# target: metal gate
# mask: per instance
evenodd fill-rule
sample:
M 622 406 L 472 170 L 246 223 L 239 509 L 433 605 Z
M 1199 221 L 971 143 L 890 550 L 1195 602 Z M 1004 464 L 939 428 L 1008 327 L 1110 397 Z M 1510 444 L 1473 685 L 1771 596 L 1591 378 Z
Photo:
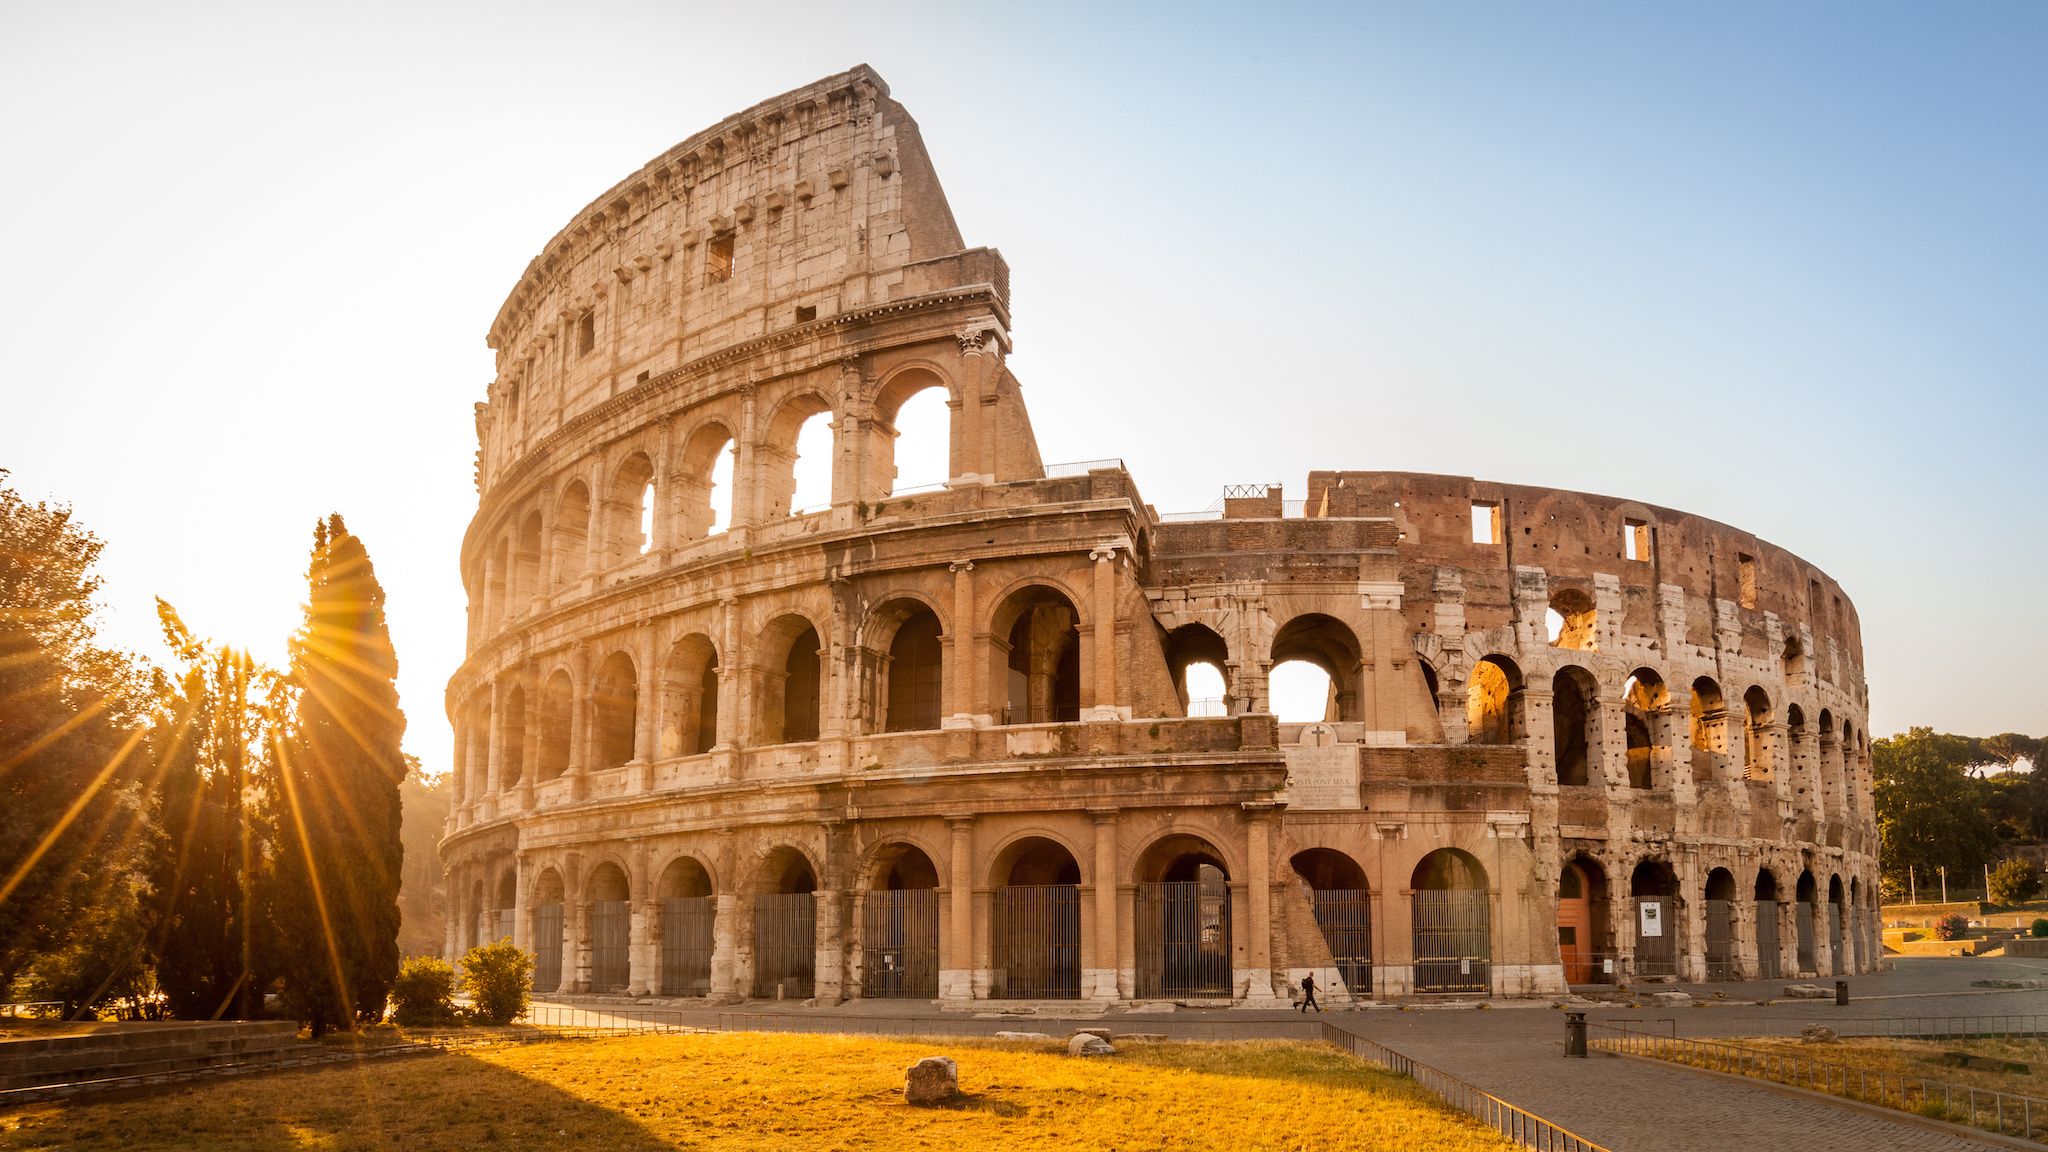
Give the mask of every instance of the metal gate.
M 1809 901 L 1801 900 L 1795 904 L 1795 915 L 1797 934 L 1797 962 L 1801 973 L 1817 972 L 1814 944 L 1813 906 Z
M 534 910 L 534 946 L 536 961 L 533 987 L 536 992 L 554 992 L 560 990 L 562 966 L 563 923 L 562 906 L 558 904 L 536 906 Z
M 516 912 L 512 909 L 502 909 L 497 912 L 496 927 L 496 932 L 492 942 L 511 940 L 514 936 L 514 924 Z
M 1635 967 L 1638 976 L 1674 976 L 1678 974 L 1678 952 L 1675 920 L 1672 915 L 1674 900 L 1668 897 L 1637 896 L 1632 899 L 1636 910 L 1636 934 Z
M 863 998 L 929 998 L 938 996 L 938 897 L 936 888 L 871 891 L 864 895 L 863 928 Z
M 1776 980 L 1781 978 L 1780 963 L 1780 942 L 1778 920 L 1778 901 L 1758 900 L 1756 904 L 1756 935 L 1758 959 L 1758 979 Z
M 630 977 L 630 904 L 625 901 L 598 901 L 593 904 L 593 942 L 591 992 L 613 992 L 626 990 Z
M 1233 996 L 1229 883 L 1225 879 L 1139 884 L 1136 905 L 1138 997 L 1187 997 L 1220 998 Z
M 811 893 L 759 894 L 754 897 L 754 996 L 773 999 L 779 989 L 785 998 L 804 999 L 814 995 L 816 946 L 814 897 Z
M 1832 902 L 1828 905 L 1829 937 L 1832 960 L 1832 975 L 1839 976 L 1847 974 L 1847 957 L 1844 945 L 1842 904 Z
M 994 894 L 992 998 L 1004 999 L 1078 999 L 1080 995 L 1080 893 L 1076 885 L 1002 886 Z
M 665 900 L 662 914 L 661 989 L 665 996 L 704 996 L 709 994 L 716 911 L 715 896 L 670 899 Z
M 1354 997 L 1371 997 L 1373 990 L 1369 892 L 1363 890 L 1317 890 L 1313 892 L 1314 916 L 1346 987 Z
M 1869 912 L 1865 907 L 1856 904 L 1852 909 L 1854 953 L 1857 971 L 1867 971 L 1869 966 L 1867 957 Z
M 1733 969 L 1732 911 L 1730 901 L 1709 899 L 1705 901 L 1705 950 L 1706 980 L 1711 981 L 1726 981 L 1734 978 Z
M 1414 952 L 1415 960 L 1414 987 L 1417 992 L 1490 992 L 1490 921 L 1488 892 L 1468 889 L 1423 889 L 1413 895 Z

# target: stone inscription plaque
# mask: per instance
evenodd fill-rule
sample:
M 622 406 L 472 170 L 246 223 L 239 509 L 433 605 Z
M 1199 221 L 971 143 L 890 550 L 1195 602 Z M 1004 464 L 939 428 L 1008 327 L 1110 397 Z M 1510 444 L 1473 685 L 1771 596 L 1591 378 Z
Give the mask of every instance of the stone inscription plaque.
M 1290 810 L 1356 810 L 1360 808 L 1358 746 L 1335 744 L 1335 733 L 1327 725 L 1317 724 L 1303 730 L 1300 744 L 1286 746 L 1285 755 L 1289 773 L 1288 790 Z

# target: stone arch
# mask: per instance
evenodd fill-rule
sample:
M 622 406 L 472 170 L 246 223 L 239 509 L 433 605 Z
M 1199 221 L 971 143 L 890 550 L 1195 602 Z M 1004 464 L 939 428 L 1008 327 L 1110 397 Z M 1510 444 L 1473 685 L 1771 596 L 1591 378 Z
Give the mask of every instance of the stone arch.
M 1553 678 L 1552 714 L 1556 781 L 1559 785 L 1603 784 L 1594 767 L 1601 762 L 1601 729 L 1597 682 L 1586 669 L 1573 665 L 1567 665 L 1558 669 Z
M 606 566 L 617 565 L 643 554 L 651 545 L 652 536 L 647 530 L 646 521 L 652 514 L 654 464 L 645 452 L 634 451 L 624 459 L 614 471 L 606 492 L 602 510 L 603 544 Z
M 923 848 L 905 839 L 891 839 L 878 844 L 870 856 L 865 887 L 872 891 L 891 891 L 938 888 L 940 877 L 932 856 Z
M 775 617 L 762 629 L 756 649 L 759 666 L 757 693 L 759 740 L 765 744 L 808 742 L 819 738 L 823 697 L 822 641 L 814 622 L 802 613 L 790 612 Z
M 873 500 L 886 499 L 892 494 L 899 476 L 897 441 L 900 435 L 896 424 L 905 403 L 928 389 L 941 388 L 952 411 L 947 438 L 947 480 L 973 470 L 962 460 L 959 400 L 951 381 L 936 365 L 926 362 L 914 362 L 899 366 L 882 379 L 875 396 L 868 440 L 868 490 L 863 498 Z
M 1652 854 L 1639 860 L 1630 874 L 1630 894 L 1635 916 L 1634 939 L 1636 975 L 1651 977 L 1680 975 L 1682 949 L 1679 935 L 1678 912 L 1682 903 L 1681 892 L 1675 870 L 1667 860 Z
M 1215 868 L 1226 882 L 1231 874 L 1230 864 L 1223 850 L 1208 837 L 1195 832 L 1180 830 L 1167 830 L 1149 842 L 1138 854 L 1133 866 L 1133 878 L 1140 883 L 1168 883 L 1193 881 L 1199 878 L 1199 869 L 1205 865 Z
M 1161 641 L 1183 716 L 1229 714 L 1232 691 L 1228 647 L 1222 636 L 1202 623 L 1189 623 L 1162 634 Z M 1188 682 L 1188 671 L 1196 665 L 1212 666 L 1224 685 L 1221 697 L 1214 700 L 1192 695 Z
M 1665 713 L 1669 704 L 1668 692 L 1660 675 L 1648 667 L 1639 667 L 1630 674 L 1623 688 L 1624 729 L 1630 786 L 1636 789 L 1650 789 L 1658 783 L 1654 778 L 1655 743 L 1652 717 Z
M 1018 831 L 1005 839 L 990 858 L 987 875 L 992 889 L 991 918 L 992 997 L 1072 999 L 1080 996 L 1080 950 L 1083 920 L 1078 886 L 1082 877 L 1076 848 L 1051 829 L 1033 828 Z
M 817 891 L 819 872 L 809 853 L 799 847 L 789 844 L 777 844 L 764 853 L 754 872 L 750 886 L 756 895 L 811 893 Z
M 1410 876 L 1415 991 L 1420 992 L 1487 992 L 1491 990 L 1491 898 L 1489 881 L 1484 865 L 1468 852 L 1447 846 L 1433 851 L 1419 859 Z
M 1000 640 L 993 646 L 1002 663 L 991 671 L 991 684 L 1002 684 L 1002 719 L 1004 724 L 1067 723 L 1079 721 L 1081 702 L 1079 611 L 1074 600 L 1052 581 L 1031 580 L 1017 586 L 999 601 L 991 617 L 991 636 Z
M 1701 781 L 1716 779 L 1715 765 L 1719 756 L 1727 755 L 1726 706 L 1720 686 L 1712 677 L 1702 676 L 1694 680 L 1690 697 L 1690 732 L 1693 751 L 1695 779 Z
M 592 682 L 592 717 L 594 722 L 598 763 L 592 767 L 600 770 L 622 766 L 635 760 L 638 704 L 637 672 L 632 657 L 623 651 L 614 651 L 604 660 Z
M 1167 996 L 1212 997 L 1233 995 L 1232 897 L 1229 865 L 1222 850 L 1207 837 L 1188 831 L 1167 829 L 1137 854 L 1133 874 L 1137 882 L 1134 931 L 1138 965 L 1137 984 L 1140 998 Z
M 542 582 L 543 519 L 539 509 L 529 511 L 519 525 L 515 537 L 512 590 L 512 607 L 519 612 L 527 610 L 538 596 L 544 595 L 547 591 Z
M 930 853 L 905 839 L 888 839 L 876 845 L 869 856 L 864 894 L 857 899 L 861 907 L 861 995 L 865 998 L 926 998 L 938 995 L 939 873 Z
M 533 905 L 559 904 L 563 903 L 566 895 L 564 883 L 559 871 L 551 865 L 542 868 L 536 873 L 532 886 L 532 901 Z
M 1553 591 L 1546 617 L 1547 629 L 1550 633 L 1550 647 L 1588 651 L 1597 650 L 1597 611 L 1593 600 L 1585 591 L 1573 587 L 1560 587 Z
M 688 851 L 677 855 L 662 868 L 654 885 L 654 897 L 659 903 L 659 989 L 668 996 L 708 995 L 718 916 L 715 881 L 707 863 Z
M 1579 851 L 1563 862 L 1559 870 L 1557 928 L 1560 956 L 1567 985 L 1592 983 L 1605 974 L 1598 963 L 1599 953 L 1611 950 L 1611 931 L 1608 927 L 1608 885 L 1605 871 L 1596 860 Z
M 1356 635 L 1350 626 L 1335 617 L 1320 613 L 1305 613 L 1290 618 L 1276 630 L 1269 652 L 1270 669 L 1277 669 L 1287 662 L 1298 661 L 1316 667 L 1329 677 L 1330 687 L 1322 721 L 1357 722 L 1363 718 L 1360 678 L 1361 674 L 1361 652 Z
M 1797 632 L 1786 635 L 1780 657 L 1781 665 L 1781 674 L 1787 683 L 1796 683 L 1805 675 L 1807 661 Z
M 1080 855 L 1075 845 L 1051 829 L 1032 828 L 1019 831 L 1005 838 L 991 855 L 987 875 L 991 887 L 1067 884 L 1077 885 L 1081 882 Z
M 558 500 L 553 537 L 552 586 L 559 591 L 569 589 L 584 576 L 592 508 L 588 488 L 581 479 L 575 479 L 566 486 Z
M 795 468 L 798 458 L 798 440 L 806 425 L 815 418 L 822 417 L 829 421 L 833 415 L 833 406 L 827 394 L 807 388 L 785 397 L 768 422 L 762 442 L 756 449 L 761 491 L 760 516 L 765 523 L 789 517 L 797 510 L 793 503 L 797 485 Z M 826 492 L 826 503 L 836 500 L 836 493 Z
M 1369 891 L 1370 885 L 1364 869 L 1347 853 L 1328 847 L 1312 847 L 1296 853 L 1290 858 L 1290 866 L 1305 885 L 1314 891 L 1333 890 Z
M 663 665 L 661 712 L 662 724 L 660 753 L 663 758 L 704 754 L 718 743 L 718 690 L 719 662 L 717 648 L 707 636 L 692 631 L 674 642 Z
M 574 685 L 568 670 L 558 669 L 549 675 L 542 688 L 539 720 L 541 728 L 538 750 L 537 776 L 540 781 L 552 780 L 561 776 L 570 766 L 574 702 Z
M 1498 654 L 1489 654 L 1476 661 L 1468 678 L 1467 694 L 1468 744 L 1507 745 L 1517 743 L 1522 733 L 1522 673 L 1512 658 Z
M 525 751 L 528 708 L 525 689 L 522 684 L 514 683 L 505 690 L 500 721 L 503 738 L 501 758 L 502 762 L 499 785 L 501 790 L 509 790 L 518 785 L 525 774 Z
M 655 898 L 663 900 L 712 897 L 717 890 L 709 866 L 692 853 L 685 852 L 678 855 L 664 866 L 655 887 Z
M 867 612 L 856 638 L 864 726 L 870 731 L 897 732 L 939 729 L 944 710 L 947 649 L 945 641 L 947 630 L 943 616 L 922 595 L 898 593 Z
M 709 418 L 696 426 L 681 440 L 670 482 L 673 491 L 675 538 L 680 542 L 693 542 L 730 528 L 735 509 L 730 474 L 724 492 L 719 492 L 715 477 L 722 461 L 730 466 L 736 441 L 729 423 L 722 418 Z
M 623 862 L 607 854 L 590 872 L 584 886 L 584 898 L 591 902 L 626 902 L 632 899 L 629 871 Z
M 1744 774 L 1747 779 L 1766 780 L 1772 778 L 1775 758 L 1771 744 L 1769 729 L 1774 720 L 1774 711 L 1769 694 L 1760 686 L 1752 685 L 1744 692 Z

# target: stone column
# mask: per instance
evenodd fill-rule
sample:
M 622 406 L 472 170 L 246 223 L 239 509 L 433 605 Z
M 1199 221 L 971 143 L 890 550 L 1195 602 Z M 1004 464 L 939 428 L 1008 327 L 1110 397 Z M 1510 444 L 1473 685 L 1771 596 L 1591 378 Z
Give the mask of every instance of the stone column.
M 948 728 L 972 728 L 979 708 L 987 704 L 975 694 L 975 667 L 977 653 L 973 638 L 976 628 L 976 597 L 972 572 L 974 565 L 970 559 L 962 558 L 950 562 L 949 569 L 954 575 L 953 625 L 947 629 L 951 658 L 946 677 L 946 692 L 950 697 L 951 714 L 942 726 Z
M 743 403 L 741 425 L 735 448 L 734 487 L 731 503 L 732 524 L 736 527 L 757 524 L 763 514 L 762 501 L 762 477 L 758 475 L 760 466 L 756 409 L 756 387 L 750 383 L 742 387 Z
M 522 770 L 517 786 L 517 802 L 520 810 L 530 810 L 533 805 L 533 787 L 538 775 L 543 713 L 541 693 L 542 686 L 536 668 L 530 664 L 521 671 L 526 707 L 523 726 Z
M 1083 972 L 1083 996 L 1098 1001 L 1119 1000 L 1117 972 L 1118 933 L 1117 831 L 1119 812 L 1115 809 L 1089 809 L 1095 828 L 1093 881 L 1094 913 L 1094 969 Z
M 629 786 L 642 793 L 652 791 L 654 784 L 653 762 L 657 759 L 656 726 L 659 710 L 659 693 L 653 627 L 644 626 L 636 630 L 634 641 L 636 660 L 636 694 L 634 724 L 634 749 Z
M 956 485 L 983 483 L 982 469 L 983 443 L 988 433 L 984 428 L 981 399 L 985 363 L 983 330 L 976 329 L 959 333 L 958 340 L 961 353 L 961 385 L 956 409 L 960 428 L 956 442 L 962 446 L 957 459 L 949 461 L 950 481 Z
M 967 1000 L 973 999 L 973 814 L 947 816 L 952 835 L 949 876 L 950 938 L 941 959 L 940 994 L 942 999 Z
M 658 945 L 659 903 L 647 898 L 654 887 L 648 873 L 648 854 L 646 841 L 636 840 L 630 844 L 630 861 L 633 873 L 629 878 L 629 926 L 627 995 L 637 997 L 648 995 L 658 984 Z M 636 893 L 641 899 L 631 899 Z
M 487 546 L 482 565 L 481 598 L 482 602 L 481 623 L 478 639 L 482 641 L 496 634 L 501 615 L 503 596 L 496 582 L 502 578 L 502 573 L 498 572 L 494 557 Z
M 1249 921 L 1246 1005 L 1270 1002 L 1282 1007 L 1274 991 L 1272 975 L 1272 890 L 1269 831 L 1274 805 L 1269 800 L 1242 803 L 1249 817 L 1247 823 L 1248 903 Z
M 1116 548 L 1112 545 L 1103 545 L 1092 550 L 1089 557 L 1094 563 L 1092 618 L 1092 662 L 1094 701 L 1087 720 L 1113 722 L 1122 718 L 1117 710 L 1116 625 Z
M 607 526 L 604 508 L 609 495 L 604 480 L 604 460 L 600 457 L 592 460 L 587 482 L 589 491 L 589 511 L 585 534 L 582 580 L 584 594 L 594 593 L 600 585 L 600 577 L 608 553 Z
M 586 795 L 588 766 L 592 760 L 588 746 L 592 738 L 590 718 L 593 677 L 589 674 L 587 645 L 579 645 L 572 656 L 570 672 L 572 680 L 571 691 L 569 761 L 563 773 L 571 779 L 570 790 L 571 798 L 580 800 Z
M 720 894 L 715 897 L 714 937 L 711 964 L 709 996 L 714 1002 L 729 1003 L 739 998 L 735 983 L 737 909 L 741 897 L 731 894 Z
M 568 910 L 572 916 L 569 935 L 572 955 L 564 981 L 572 993 L 589 993 L 592 987 L 594 908 L 590 901 L 579 899 L 571 899 Z
M 494 677 L 489 687 L 490 709 L 487 725 L 487 752 L 484 793 L 487 798 L 496 798 L 502 792 L 502 774 L 504 762 L 504 700 L 506 693 L 501 679 Z
M 450 868 L 446 873 L 448 911 L 445 920 L 445 958 L 452 963 L 461 956 L 459 934 L 462 921 L 460 913 L 460 896 L 462 884 L 462 871 L 458 868 Z

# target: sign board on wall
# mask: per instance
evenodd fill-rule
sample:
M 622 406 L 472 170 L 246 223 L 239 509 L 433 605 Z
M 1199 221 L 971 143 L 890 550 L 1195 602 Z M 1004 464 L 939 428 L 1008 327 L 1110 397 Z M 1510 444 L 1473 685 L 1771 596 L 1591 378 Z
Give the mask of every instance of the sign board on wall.
M 1662 904 L 1657 901 L 1639 901 L 1639 937 L 1662 937 L 1663 931 Z
M 1287 790 L 1290 810 L 1310 810 L 1359 809 L 1359 754 L 1357 744 L 1337 744 L 1335 728 L 1321 723 L 1304 726 L 1299 744 L 1284 746 L 1288 774 Z

